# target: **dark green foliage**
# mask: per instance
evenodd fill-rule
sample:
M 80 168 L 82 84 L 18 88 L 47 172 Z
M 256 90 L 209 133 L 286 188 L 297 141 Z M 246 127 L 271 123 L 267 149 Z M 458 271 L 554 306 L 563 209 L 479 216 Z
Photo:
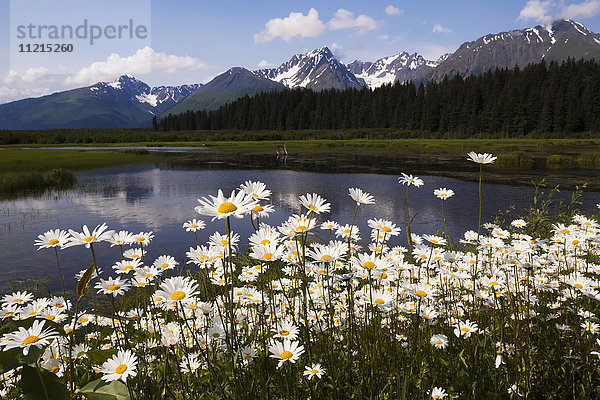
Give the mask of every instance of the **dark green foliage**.
M 479 75 L 473 75 L 463 78 L 456 76 L 417 86 L 412 82 L 385 85 L 373 90 L 367 88 L 359 89 L 313 91 L 305 89 L 297 89 L 246 96 L 212 111 L 190 111 L 176 115 L 169 114 L 158 122 L 158 131 L 197 130 L 331 130 L 393 128 L 404 131 L 427 132 L 427 137 L 456 138 L 486 135 L 505 137 L 565 137 L 577 132 L 597 131 L 600 124 L 599 102 L 600 82 L 600 64 L 594 61 L 570 59 L 560 64 L 556 62 L 531 64 L 524 68 L 498 69 Z
M 0 198 L 10 198 L 25 193 L 32 194 L 44 192 L 47 189 L 67 189 L 72 188 L 76 181 L 75 175 L 72 171 L 61 168 L 55 168 L 46 173 L 42 172 L 12 173 L 0 174 Z

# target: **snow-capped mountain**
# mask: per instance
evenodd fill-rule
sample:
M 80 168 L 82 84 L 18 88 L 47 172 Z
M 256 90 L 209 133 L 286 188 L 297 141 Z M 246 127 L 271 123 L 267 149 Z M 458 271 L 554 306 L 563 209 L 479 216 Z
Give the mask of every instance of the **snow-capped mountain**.
M 202 85 L 196 84 L 176 86 L 165 86 L 151 87 L 145 83 L 128 74 L 120 76 L 117 80 L 110 82 L 100 82 L 89 87 L 89 91 L 95 94 L 106 94 L 112 92 L 112 95 L 118 95 L 118 91 L 134 103 L 138 102 L 152 114 L 158 114 L 172 107 L 177 103 L 187 97 Z
M 464 75 L 482 73 L 491 68 L 511 68 L 517 65 L 523 67 L 530 63 L 538 63 L 543 60 L 550 61 L 563 61 L 569 57 L 600 60 L 600 35 L 590 31 L 581 23 L 569 20 L 558 20 L 547 26 L 539 25 L 535 27 L 486 35 L 473 41 L 462 44 L 457 51 L 452 54 L 434 70 L 429 78 L 437 80 L 442 79 L 444 75 Z
M 42 97 L 25 99 L 0 105 L 0 127 L 4 129 L 38 129 L 61 128 L 110 128 L 150 126 L 153 115 L 157 115 L 173 106 L 197 89 L 201 85 L 163 86 L 153 88 L 130 75 L 124 75 L 111 82 L 100 82 L 90 86 L 56 93 Z
M 406 51 L 392 56 L 381 58 L 373 62 L 364 62 L 356 60 L 346 66 L 358 78 L 363 79 L 370 88 L 375 88 L 385 84 L 391 84 L 397 81 L 401 81 L 420 80 L 440 63 L 437 61 L 427 60 L 418 53 L 409 54 Z
M 357 78 L 344 64 L 337 60 L 331 50 L 326 45 L 305 54 L 297 54 L 277 68 L 261 69 L 254 71 L 255 75 L 281 83 L 289 88 L 295 88 L 300 87 L 318 90 L 334 88 L 336 89 L 359 88 L 364 86 L 364 82 Z

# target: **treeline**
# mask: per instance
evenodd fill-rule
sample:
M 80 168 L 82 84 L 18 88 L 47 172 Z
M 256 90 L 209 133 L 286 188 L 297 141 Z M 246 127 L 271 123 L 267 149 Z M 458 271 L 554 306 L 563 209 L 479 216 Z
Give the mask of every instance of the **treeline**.
M 411 82 L 386 85 L 373 90 L 367 89 L 330 90 L 318 91 L 299 89 L 262 93 L 251 97 L 246 96 L 212 111 L 190 111 L 176 115 L 169 115 L 158 122 L 157 129 L 162 132 L 184 130 L 272 130 L 276 131 L 299 130 L 326 130 L 388 128 L 405 132 L 416 131 L 434 133 L 433 137 L 471 137 L 475 136 L 498 137 L 573 137 L 572 133 L 600 132 L 600 64 L 594 61 L 570 59 L 561 63 L 556 62 L 532 64 L 523 68 L 497 69 L 481 75 L 447 77 L 440 81 L 417 85 Z

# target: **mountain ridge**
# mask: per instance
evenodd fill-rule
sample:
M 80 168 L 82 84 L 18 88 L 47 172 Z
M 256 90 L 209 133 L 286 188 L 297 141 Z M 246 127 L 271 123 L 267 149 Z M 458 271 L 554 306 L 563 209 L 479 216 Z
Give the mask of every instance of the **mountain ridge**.
M 266 91 L 305 88 L 314 90 L 360 88 L 367 87 L 371 89 L 399 81 L 439 81 L 446 76 L 478 74 L 494 68 L 511 68 L 547 60 L 563 61 L 569 57 L 600 60 L 600 35 L 589 30 L 583 24 L 570 20 L 558 20 L 549 25 L 488 34 L 461 45 L 455 52 L 444 54 L 436 60 L 428 60 L 418 53 L 401 52 L 372 61 L 355 60 L 347 64 L 340 62 L 326 45 L 303 54 L 296 54 L 277 67 L 252 70 L 236 66 L 216 76 L 205 84 L 152 87 L 130 75 L 124 75 L 111 82 L 99 82 L 93 85 L 34 98 L 23 99 L 0 105 L 0 129 L 37 129 L 82 127 L 89 128 L 136 127 L 149 126 L 153 116 L 161 117 L 190 110 L 214 109 L 241 97 Z

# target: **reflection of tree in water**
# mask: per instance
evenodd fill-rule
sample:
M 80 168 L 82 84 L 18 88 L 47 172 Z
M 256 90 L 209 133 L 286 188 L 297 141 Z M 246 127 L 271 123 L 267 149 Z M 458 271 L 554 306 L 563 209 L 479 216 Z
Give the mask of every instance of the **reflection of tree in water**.
M 127 203 L 133 203 L 146 198 L 150 198 L 154 191 L 152 187 L 129 187 L 125 189 L 125 198 Z
M 129 185 L 125 187 L 118 187 L 114 186 L 108 187 L 103 188 L 100 194 L 105 198 L 123 198 L 128 203 L 133 203 L 138 201 L 144 199 L 151 197 L 154 191 L 153 187 L 147 187 L 136 185 Z

